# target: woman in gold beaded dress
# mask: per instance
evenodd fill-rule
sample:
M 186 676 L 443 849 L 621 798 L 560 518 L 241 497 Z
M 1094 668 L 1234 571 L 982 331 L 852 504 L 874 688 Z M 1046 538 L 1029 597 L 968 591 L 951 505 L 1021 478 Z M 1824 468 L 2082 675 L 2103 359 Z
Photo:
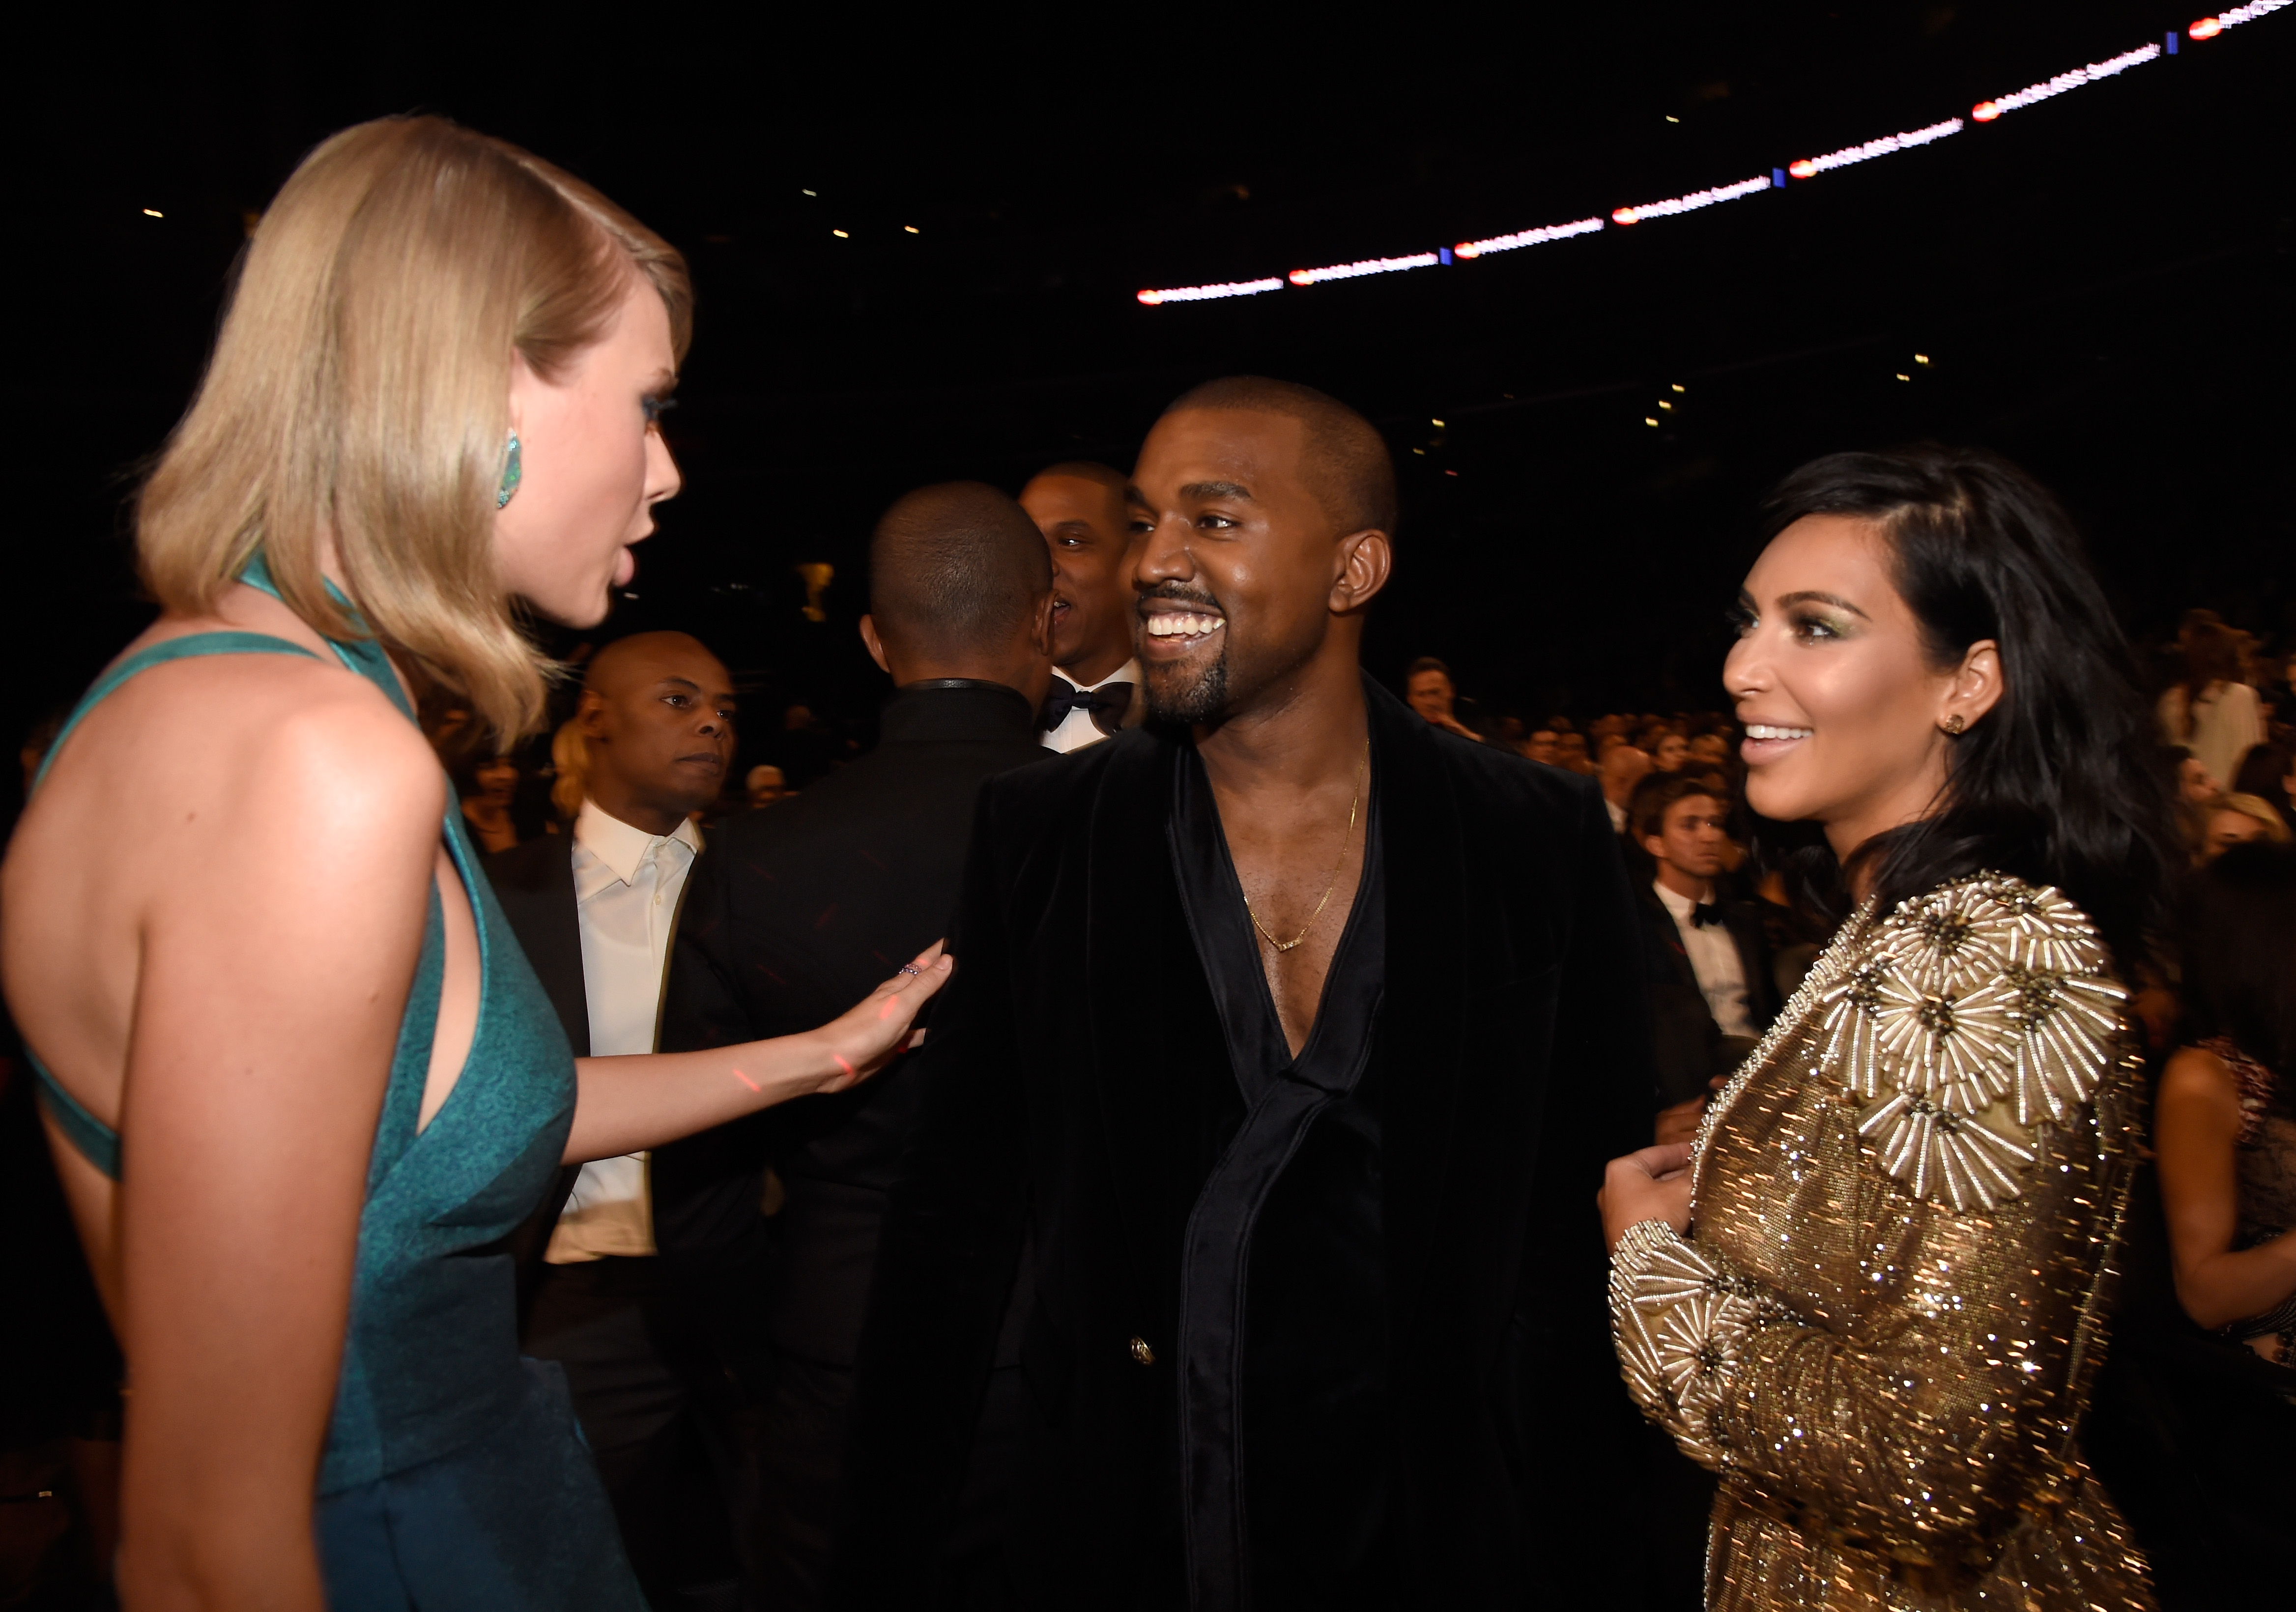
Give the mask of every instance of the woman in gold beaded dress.
M 1796 998 L 1710 1108 L 1698 1140 L 1613 1162 L 1603 1194 L 1619 1358 L 1647 1414 L 1721 1479 L 1710 1530 L 1707 1600 L 1716 1608 L 2147 1608 L 2144 1563 L 2074 1438 L 2097 1361 L 2136 1148 L 2139 1066 L 2116 958 L 2138 946 L 2175 854 L 2170 802 L 2124 645 L 2062 512 L 2020 471 L 1988 455 L 1931 448 L 1820 459 L 1788 478 L 1766 506 L 1767 545 L 1747 579 L 1725 681 L 1736 702 L 1764 854 L 1815 901 L 1849 911 Z

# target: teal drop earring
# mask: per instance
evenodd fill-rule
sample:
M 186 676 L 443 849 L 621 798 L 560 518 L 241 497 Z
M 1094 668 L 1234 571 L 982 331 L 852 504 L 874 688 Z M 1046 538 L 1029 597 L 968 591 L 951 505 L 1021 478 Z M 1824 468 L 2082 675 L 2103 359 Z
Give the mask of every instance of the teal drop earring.
M 502 474 L 497 498 L 497 510 L 505 506 L 519 488 L 521 479 L 521 441 L 514 429 L 509 435 L 505 465 Z

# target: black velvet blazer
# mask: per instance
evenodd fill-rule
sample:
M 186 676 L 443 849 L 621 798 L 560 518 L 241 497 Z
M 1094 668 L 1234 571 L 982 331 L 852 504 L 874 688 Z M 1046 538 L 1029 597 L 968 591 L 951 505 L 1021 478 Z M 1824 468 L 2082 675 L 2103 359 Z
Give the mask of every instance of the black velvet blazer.
M 983 787 L 953 942 L 958 968 L 914 1067 L 920 1126 L 894 1197 L 860 1349 L 835 1599 L 844 1606 L 922 1606 L 936 1536 L 948 1515 L 1025 1224 L 1033 1241 L 1033 1298 L 1021 1360 L 1037 1416 L 1020 1535 L 1007 1551 L 1032 1601 L 1067 1606 L 1181 1605 L 1175 1391 L 1183 1233 L 1205 1169 L 1193 1073 L 1233 1074 L 1219 1019 L 1181 907 L 1166 836 L 1178 736 L 1150 727 Z M 1653 1077 L 1641 1001 L 1642 940 L 1602 797 L 1589 781 L 1437 731 L 1367 679 L 1381 789 L 1389 949 L 1373 1070 L 1384 1092 L 1382 1227 L 1388 1299 L 1390 1505 L 1411 1603 L 1456 1609 L 1570 1603 L 1574 1574 L 1615 1575 L 1621 1562 L 1606 1546 L 1631 1517 L 1633 1419 L 1610 1353 L 1596 1191 L 1605 1161 L 1646 1140 Z

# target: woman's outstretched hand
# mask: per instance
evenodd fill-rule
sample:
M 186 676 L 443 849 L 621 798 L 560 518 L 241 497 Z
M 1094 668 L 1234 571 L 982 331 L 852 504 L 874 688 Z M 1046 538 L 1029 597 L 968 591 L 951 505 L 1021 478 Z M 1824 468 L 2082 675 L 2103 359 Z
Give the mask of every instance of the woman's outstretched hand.
M 1598 1198 L 1607 1246 L 1614 1251 L 1626 1228 L 1646 1220 L 1663 1220 L 1678 1233 L 1686 1232 L 1691 1222 L 1692 1179 L 1688 1167 L 1692 1147 L 1686 1142 L 1645 1147 L 1610 1162 Z
M 925 1032 L 911 1028 L 918 1011 L 948 982 L 955 962 L 938 941 L 849 1011 L 815 1032 L 834 1065 L 833 1072 L 815 1089 L 823 1094 L 846 1090 L 882 1069 L 902 1051 L 922 1043 Z

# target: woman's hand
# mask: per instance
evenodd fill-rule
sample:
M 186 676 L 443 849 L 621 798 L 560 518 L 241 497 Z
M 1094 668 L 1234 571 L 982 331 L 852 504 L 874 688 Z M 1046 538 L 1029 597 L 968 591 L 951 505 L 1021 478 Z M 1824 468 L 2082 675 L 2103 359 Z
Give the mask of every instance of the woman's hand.
M 949 979 L 955 963 L 938 941 L 849 1011 L 814 1033 L 827 1052 L 832 1072 L 815 1090 L 824 1094 L 846 1090 L 881 1070 L 902 1051 L 922 1043 L 925 1032 L 910 1030 L 916 1015 Z
M 1688 1166 L 1692 1147 L 1685 1142 L 1646 1147 L 1610 1162 L 1598 1198 L 1607 1248 L 1614 1250 L 1623 1231 L 1631 1225 L 1648 1220 L 1663 1220 L 1678 1233 L 1686 1233 L 1691 1221 L 1692 1180 Z

